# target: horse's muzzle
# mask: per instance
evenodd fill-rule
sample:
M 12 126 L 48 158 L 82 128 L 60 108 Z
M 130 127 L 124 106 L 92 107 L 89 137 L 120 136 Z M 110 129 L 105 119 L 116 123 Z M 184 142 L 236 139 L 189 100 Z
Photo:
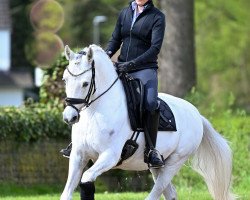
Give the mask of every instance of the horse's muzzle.
M 80 118 L 80 116 L 79 112 L 70 106 L 68 106 L 64 109 L 63 114 L 63 121 L 69 125 L 72 125 L 78 122 Z
M 79 121 L 79 117 L 78 116 L 74 116 L 71 120 L 69 120 L 66 118 L 63 119 L 65 123 L 69 124 L 67 125 L 72 125 L 78 122 Z

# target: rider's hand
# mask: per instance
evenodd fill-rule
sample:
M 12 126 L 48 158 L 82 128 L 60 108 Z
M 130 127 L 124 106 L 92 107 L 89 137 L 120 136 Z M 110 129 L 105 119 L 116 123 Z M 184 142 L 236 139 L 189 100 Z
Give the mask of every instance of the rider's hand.
M 112 55 L 112 51 L 108 50 L 105 50 L 105 53 L 111 58 L 113 54 Z
M 133 70 L 134 66 L 135 68 L 135 63 L 132 61 L 127 61 L 129 62 L 124 62 L 116 63 L 116 67 L 118 72 L 121 73 L 125 73 L 131 70 Z

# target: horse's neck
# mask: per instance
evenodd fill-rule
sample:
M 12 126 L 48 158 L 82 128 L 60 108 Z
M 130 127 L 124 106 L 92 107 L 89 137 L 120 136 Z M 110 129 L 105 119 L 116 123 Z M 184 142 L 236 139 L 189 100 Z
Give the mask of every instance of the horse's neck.
M 96 82 L 97 92 L 93 95 L 93 99 L 97 97 L 107 90 L 113 83 L 114 83 L 115 84 L 103 95 L 97 100 L 99 105 L 98 104 L 99 109 L 101 107 L 112 107 L 112 108 L 116 109 L 116 107 L 120 105 L 124 105 L 124 101 L 126 101 L 125 96 L 125 95 L 121 81 L 118 79 L 115 83 L 113 82 L 116 80 L 118 76 L 115 70 L 111 61 L 104 57 L 105 55 L 101 55 L 101 53 L 98 54 L 100 55 L 98 55 L 94 58 L 96 66 L 96 79 L 95 77 Z M 112 112 L 112 110 L 109 111 Z
M 96 55 L 96 58 L 94 58 L 96 66 L 95 68 L 96 72 L 96 79 L 95 77 L 97 91 L 91 98 L 93 99 L 99 98 L 90 106 L 85 110 L 84 114 L 86 118 L 83 120 L 85 125 L 87 120 L 91 125 L 89 131 L 90 133 L 92 130 L 94 135 L 98 131 L 96 137 L 100 137 L 100 132 L 104 134 L 113 130 L 117 130 L 117 127 L 124 127 L 119 132 L 120 136 L 118 141 L 125 142 L 130 135 L 123 134 L 129 132 L 130 128 L 128 125 L 128 114 L 127 110 L 125 93 L 123 87 L 121 80 L 119 79 L 117 74 L 112 63 L 105 55 L 101 56 Z M 108 138 L 111 137 L 106 137 L 107 141 L 105 142 L 109 143 Z M 107 89 L 113 84 L 114 85 L 107 91 Z M 98 98 L 105 91 L 107 92 Z M 89 140 L 94 140 L 90 136 Z M 114 84 L 114 82 L 117 78 L 117 80 Z
M 104 56 L 102 53 L 98 52 L 94 59 L 95 60 L 96 70 L 96 80 L 98 83 L 100 88 L 100 86 L 108 85 L 114 81 L 117 77 L 117 73 L 115 72 L 114 67 L 110 59 L 109 61 L 105 54 Z M 101 81 L 101 85 L 100 83 Z

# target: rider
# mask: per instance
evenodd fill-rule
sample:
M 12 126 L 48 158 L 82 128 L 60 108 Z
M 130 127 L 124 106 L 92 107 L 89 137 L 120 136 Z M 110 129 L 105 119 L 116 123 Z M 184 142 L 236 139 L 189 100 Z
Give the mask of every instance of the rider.
M 113 33 L 106 50 L 107 54 L 111 57 L 116 53 L 121 45 L 121 51 L 118 58 L 117 69 L 120 72 L 128 72 L 132 77 L 141 79 L 144 86 L 144 103 L 145 111 L 143 115 L 144 127 L 145 132 L 147 132 L 146 136 L 146 146 L 145 153 L 149 167 L 156 168 L 164 167 L 164 162 L 161 155 L 159 153 L 155 148 L 159 119 L 159 107 L 157 99 L 158 93 L 158 88 L 157 68 L 158 70 L 157 58 L 161 48 L 164 36 L 165 28 L 165 15 L 155 7 L 152 0 L 135 0 L 129 4 L 129 6 L 123 9 L 120 13 Z M 69 153 L 70 148 L 66 148 L 63 153 Z
M 119 16 L 113 33 L 108 45 L 106 52 L 111 58 L 121 46 L 121 51 L 118 60 L 117 69 L 121 72 L 128 72 L 132 77 L 141 79 L 144 86 L 144 103 L 145 111 L 143 116 L 144 120 L 144 129 L 149 137 L 146 137 L 146 148 L 145 152 L 149 166 L 155 168 L 164 167 L 164 162 L 161 156 L 155 148 L 159 119 L 159 107 L 157 99 L 158 94 L 157 63 L 157 57 L 160 51 L 164 37 L 165 27 L 165 17 L 163 13 L 154 7 L 152 0 L 135 0 L 127 7 L 122 10 Z

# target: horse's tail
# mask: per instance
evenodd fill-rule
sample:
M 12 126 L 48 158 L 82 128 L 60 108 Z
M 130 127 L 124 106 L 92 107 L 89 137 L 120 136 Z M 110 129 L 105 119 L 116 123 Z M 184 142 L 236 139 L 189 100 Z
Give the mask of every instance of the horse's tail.
M 226 140 L 214 129 L 210 123 L 206 118 L 202 116 L 203 125 L 204 129 L 203 128 L 204 133 L 203 136 L 202 141 L 197 151 L 194 156 L 192 166 L 194 169 L 196 171 L 204 178 L 210 192 L 214 200 L 233 200 L 237 198 L 230 190 L 231 184 L 232 162 L 232 155 L 231 150 Z

